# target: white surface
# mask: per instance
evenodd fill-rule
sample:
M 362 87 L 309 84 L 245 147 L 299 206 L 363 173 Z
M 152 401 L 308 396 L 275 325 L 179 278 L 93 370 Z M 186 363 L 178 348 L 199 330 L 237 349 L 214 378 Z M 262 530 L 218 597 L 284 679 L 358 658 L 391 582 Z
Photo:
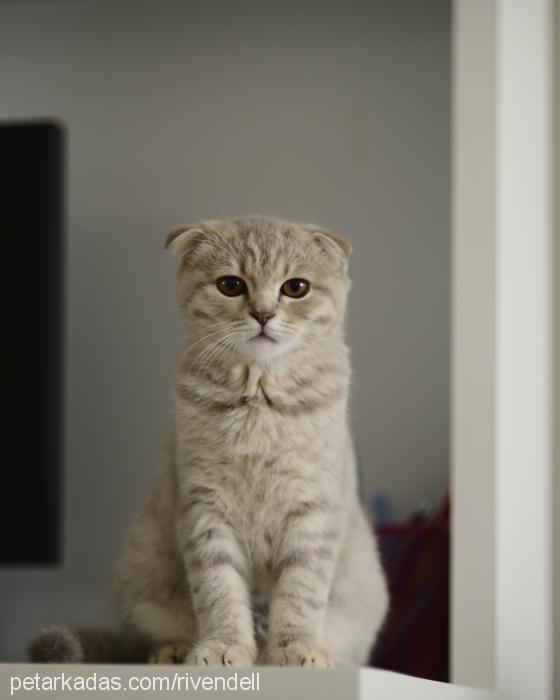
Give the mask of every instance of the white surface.
M 353 414 L 368 487 L 389 490 L 402 514 L 424 497 L 445 492 L 448 472 L 448 261 L 449 5 L 447 1 L 386 0 L 348 5 L 331 2 L 132 1 L 11 3 L 0 5 L 0 119 L 52 115 L 67 123 L 69 140 L 67 309 L 67 394 L 65 564 L 62 570 L 0 571 L 0 659 L 21 659 L 23 644 L 40 625 L 59 622 L 111 622 L 108 594 L 111 563 L 124 527 L 152 477 L 169 416 L 170 380 L 178 348 L 174 283 L 176 261 L 162 250 L 163 236 L 171 226 L 199 216 L 256 212 L 317 221 L 353 238 L 355 250 L 349 331 L 356 372 Z
M 553 235 L 552 222 L 552 0 L 498 0 L 498 47 L 497 196 L 497 420 L 496 485 L 497 505 L 496 538 L 496 686 L 511 700 L 552 699 L 552 437 L 552 348 L 553 338 L 552 295 Z
M 259 672 L 259 691 L 221 691 L 211 693 L 202 691 L 149 693 L 138 692 L 134 696 L 167 697 L 186 696 L 194 698 L 211 697 L 254 697 L 264 700 L 353 700 L 490 700 L 498 697 L 493 693 L 423 680 L 373 669 L 320 671 L 296 669 L 255 668 L 242 671 L 244 673 Z M 115 666 L 90 665 L 54 666 L 20 664 L 0 665 L 0 697 L 9 696 L 11 675 L 21 678 L 37 673 L 50 676 L 63 673 L 79 676 L 104 675 L 119 676 L 124 682 L 132 676 L 139 677 L 149 675 L 172 677 L 176 673 L 194 676 L 201 674 L 229 675 L 218 670 L 205 672 L 189 667 Z M 88 692 L 87 696 L 93 698 L 123 697 L 123 692 Z M 21 696 L 31 700 L 45 698 L 45 692 L 20 692 Z M 84 692 L 67 692 L 64 697 L 84 697 Z
M 359 672 L 360 684 L 360 700 L 367 700 L 484 700 L 497 699 L 498 695 L 494 692 L 457 685 L 444 684 L 403 675 L 371 669 L 363 669 Z
M 460 109 L 455 147 L 461 158 L 455 165 L 456 183 L 455 229 L 462 247 L 453 255 L 465 277 L 458 277 L 454 309 L 462 316 L 455 319 L 455 326 L 471 344 L 455 348 L 455 388 L 463 392 L 453 400 L 470 420 L 466 425 L 457 413 L 455 437 L 472 439 L 455 442 L 454 491 L 463 483 L 454 517 L 453 594 L 453 677 L 470 684 L 494 677 L 496 686 L 508 698 L 552 698 L 552 351 L 553 347 L 552 286 L 552 0 L 500 0 L 496 2 L 458 1 L 456 23 L 462 42 L 457 46 L 467 81 L 457 86 Z M 494 652 L 484 656 L 493 626 L 487 616 L 493 604 L 488 587 L 494 575 Z M 492 522 L 492 479 L 495 479 L 495 529 Z M 495 561 L 487 538 L 495 534 Z M 468 386 L 468 370 L 472 370 L 472 386 Z M 494 460 L 488 457 L 494 443 Z
M 453 34 L 454 47 L 453 98 L 452 297 L 452 509 L 451 672 L 454 682 L 489 688 L 494 687 L 494 634 L 495 404 L 495 148 L 495 5 L 487 0 L 459 0 L 454 3 Z

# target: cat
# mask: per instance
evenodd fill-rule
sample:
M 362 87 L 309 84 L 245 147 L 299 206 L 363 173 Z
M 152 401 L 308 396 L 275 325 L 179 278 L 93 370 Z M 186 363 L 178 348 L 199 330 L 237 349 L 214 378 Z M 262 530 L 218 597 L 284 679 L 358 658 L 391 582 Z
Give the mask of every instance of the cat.
M 172 230 L 165 246 L 179 257 L 178 298 L 187 336 L 175 382 L 174 424 L 153 489 L 133 522 L 117 562 L 114 581 L 116 603 L 128 636 L 121 643 L 108 642 L 102 659 L 127 660 L 141 656 L 152 662 L 218 666 L 248 666 L 255 663 L 317 667 L 365 665 L 388 608 L 388 592 L 372 529 L 360 507 L 357 491 L 356 460 L 347 421 L 350 374 L 349 353 L 343 338 L 351 243 L 321 228 L 260 216 L 233 220 L 210 220 Z M 95 634 L 56 627 L 43 633 L 32 645 L 31 656 L 37 660 L 100 660 Z

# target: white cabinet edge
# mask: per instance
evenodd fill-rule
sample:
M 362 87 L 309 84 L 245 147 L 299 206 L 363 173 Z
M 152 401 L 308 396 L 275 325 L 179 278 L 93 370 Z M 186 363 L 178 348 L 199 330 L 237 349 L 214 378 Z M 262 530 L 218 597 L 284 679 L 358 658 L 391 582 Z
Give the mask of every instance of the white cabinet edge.
M 360 676 L 360 696 L 361 700 L 380 698 L 387 700 L 488 700 L 492 699 L 496 700 L 499 696 L 496 692 L 427 680 L 390 672 L 373 669 L 362 669 L 358 672 Z

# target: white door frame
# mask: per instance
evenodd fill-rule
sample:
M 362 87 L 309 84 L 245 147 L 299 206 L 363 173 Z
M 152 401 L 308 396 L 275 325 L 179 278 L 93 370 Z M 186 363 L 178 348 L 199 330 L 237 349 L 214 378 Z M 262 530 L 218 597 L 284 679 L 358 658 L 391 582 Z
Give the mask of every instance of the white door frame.
M 454 0 L 453 285 L 453 350 L 452 491 L 454 496 L 452 575 L 452 670 L 454 682 L 496 688 L 508 698 L 552 698 L 552 627 L 553 323 L 553 0 Z

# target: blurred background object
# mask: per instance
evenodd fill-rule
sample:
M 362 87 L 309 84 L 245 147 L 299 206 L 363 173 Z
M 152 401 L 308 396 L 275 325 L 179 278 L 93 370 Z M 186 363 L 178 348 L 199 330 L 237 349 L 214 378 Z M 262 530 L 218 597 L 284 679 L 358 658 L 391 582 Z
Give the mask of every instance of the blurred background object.
M 376 667 L 437 681 L 449 682 L 449 502 L 448 498 L 438 512 L 428 511 L 424 507 L 407 523 L 377 525 L 376 529 L 384 567 L 387 574 L 391 598 L 390 612 L 372 655 L 371 664 Z
M 0 119 L 6 121 L 51 118 L 64 123 L 67 139 L 67 209 L 65 375 L 65 415 L 62 565 L 55 569 L 14 567 L 0 570 L 0 660 L 22 659 L 24 643 L 39 626 L 54 623 L 114 623 L 109 591 L 112 562 L 124 529 L 152 477 L 169 420 L 170 384 L 179 346 L 180 331 L 175 310 L 175 261 L 161 250 L 164 235 L 172 226 L 203 217 L 257 213 L 319 223 L 352 238 L 354 249 L 348 334 L 355 374 L 351 416 L 362 459 L 365 503 L 377 492 L 387 494 L 391 507 L 387 519 L 403 522 L 425 497 L 437 503 L 448 490 L 449 446 L 449 246 L 450 1 L 393 0 L 260 3 L 255 0 L 162 0 L 0 2 Z M 22 285 L 28 268 L 18 260 L 12 262 Z

